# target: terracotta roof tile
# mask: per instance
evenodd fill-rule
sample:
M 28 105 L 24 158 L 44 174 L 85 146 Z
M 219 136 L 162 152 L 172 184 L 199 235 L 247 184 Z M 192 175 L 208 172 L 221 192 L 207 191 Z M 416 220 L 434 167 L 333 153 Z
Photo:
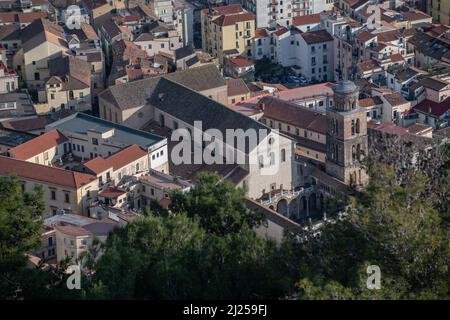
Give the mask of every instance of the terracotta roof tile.
M 255 31 L 255 38 L 259 38 L 268 37 L 268 34 L 266 29 L 262 28 L 257 28 Z
M 316 30 L 318 31 L 313 31 L 301 33 L 301 36 L 307 44 L 312 44 L 332 41 L 335 39 L 325 30 Z
M 59 145 L 67 141 L 69 139 L 56 129 L 54 129 L 22 144 L 14 148 L 10 149 L 11 156 L 17 159 L 22 160 L 26 160 L 31 158 L 43 152 Z
M 96 180 L 96 177 L 91 175 L 58 168 L 37 164 L 2 156 L 0 156 L 0 175 L 16 175 L 19 177 L 40 182 L 53 184 L 66 187 L 77 189 L 84 185 Z
M 92 232 L 89 231 L 82 227 L 71 225 L 56 225 L 55 228 L 58 231 L 64 234 L 72 236 L 88 236 L 92 235 Z
M 448 98 L 441 103 L 437 103 L 433 101 L 427 99 L 423 101 L 417 105 L 413 107 L 414 110 L 419 111 L 423 113 L 429 114 L 436 117 L 440 117 L 450 110 L 450 98 Z
M 94 174 L 99 174 L 113 167 L 112 166 L 108 161 L 103 158 L 99 156 L 95 158 L 88 161 L 83 164 L 83 166 L 91 170 Z
M 250 91 L 245 82 L 241 79 L 231 79 L 227 81 L 227 83 L 228 91 L 227 89 L 228 96 L 233 96 L 245 94 L 249 93 Z
M 98 174 L 107 170 L 112 167 L 114 171 L 115 170 L 119 169 L 134 161 L 135 161 L 149 154 L 146 151 L 136 144 L 134 144 L 120 150 L 117 152 L 107 157 L 108 158 L 97 157 L 82 164 L 96 174 Z
M 227 26 L 233 25 L 238 22 L 250 21 L 255 19 L 253 13 L 249 12 L 245 12 L 247 13 L 241 13 L 226 15 L 222 15 L 214 20 L 213 19 L 213 23 L 222 27 Z
M 258 107 L 263 110 L 265 117 L 287 123 L 297 127 L 306 129 L 317 132 L 322 134 L 326 134 L 327 126 L 326 116 L 323 115 L 315 111 L 302 107 L 290 102 L 271 97 L 264 97 L 258 102 Z
M 320 23 L 320 13 L 315 13 L 317 14 L 313 14 L 301 16 L 297 16 L 293 18 L 292 23 L 295 26 L 307 25 L 309 24 Z
M 382 105 L 383 103 L 383 102 L 380 97 L 376 96 L 373 97 L 362 99 L 359 100 L 359 106 L 364 108 L 371 107 L 377 105 Z

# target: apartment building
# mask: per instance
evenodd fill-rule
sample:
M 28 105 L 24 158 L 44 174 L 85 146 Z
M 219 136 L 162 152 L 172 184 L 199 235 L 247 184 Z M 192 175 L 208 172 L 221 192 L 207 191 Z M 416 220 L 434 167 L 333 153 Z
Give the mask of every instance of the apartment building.
M 63 28 L 48 20 L 39 18 L 23 29 L 21 35 L 22 45 L 21 49 L 17 51 L 14 57 L 14 66 L 21 74 L 24 80 L 27 82 L 28 88 L 37 90 L 43 87 L 45 80 L 50 77 L 50 73 L 48 61 L 61 55 L 68 50 L 68 45 L 65 37 Z
M 69 150 L 68 143 L 69 139 L 56 129 L 54 129 L 9 150 L 10 157 L 20 160 L 50 166 L 59 159 Z
M 16 175 L 22 182 L 22 187 L 24 191 L 32 191 L 35 186 L 42 186 L 44 193 L 44 201 L 46 205 L 45 212 L 45 218 L 54 215 L 64 210 L 65 212 L 85 215 L 89 215 L 88 208 L 98 189 L 98 181 L 95 176 L 35 163 L 7 157 L 0 156 L 0 175 Z
M 176 30 L 180 36 L 183 42 L 184 46 L 192 45 L 194 38 L 194 10 L 195 8 L 192 4 L 185 0 L 174 0 L 173 3 L 173 17 L 174 22 L 173 24 Z
M 252 57 L 252 51 L 253 41 L 255 34 L 255 19 L 253 13 L 244 10 L 240 4 L 233 4 L 233 5 L 204 9 L 201 12 L 202 48 L 209 53 L 218 58 L 220 65 L 223 65 L 224 57 L 228 55 L 242 55 L 248 57 Z
M 18 75 L 12 70 L 6 67 L 5 63 L 4 62 L 0 60 L 0 94 L 6 93 L 13 92 L 18 89 Z
M 152 57 L 157 54 L 162 53 L 166 54 L 170 56 L 174 56 L 174 51 L 182 47 L 183 47 L 183 42 L 180 37 L 177 31 L 168 29 L 164 32 L 150 33 L 152 32 L 141 33 L 134 41 L 134 43 L 147 53 L 148 57 Z
M 136 144 L 133 144 L 116 152 L 116 153 L 104 158 L 99 156 L 86 162 L 81 165 L 81 170 L 84 172 L 95 175 L 99 180 L 99 187 L 103 190 L 109 187 L 113 187 L 119 184 L 124 176 L 132 176 L 144 174 L 150 172 L 150 163 L 152 160 L 152 165 L 157 169 L 167 172 L 168 168 L 162 169 L 154 163 L 158 160 L 161 162 L 167 162 L 167 155 L 164 155 L 164 150 L 161 150 L 150 159 L 147 151 Z M 157 154 L 159 158 L 155 158 Z
M 95 117 L 82 113 L 76 113 L 47 125 L 46 130 L 48 132 L 56 128 L 69 139 L 68 152 L 74 157 L 82 160 L 93 159 L 99 157 L 105 158 L 112 155 L 134 143 L 148 152 L 150 160 L 149 168 L 156 170 L 168 172 L 167 155 L 167 139 L 157 135 L 130 128 L 126 126 Z
M 293 15 L 292 10 L 292 6 L 291 1 L 283 0 L 249 0 L 244 2 L 245 8 L 251 12 L 255 15 L 256 25 L 257 28 L 266 28 L 270 26 L 274 26 L 278 24 L 282 26 L 287 26 L 291 25 Z
M 157 18 L 165 23 L 169 24 L 173 24 L 173 10 L 172 1 L 168 0 L 148 0 L 148 4 L 154 14 Z
M 39 12 L 41 11 L 33 12 L 21 12 L 14 11 L 10 12 L 0 12 L 0 26 L 15 25 L 19 26 L 22 29 L 29 25 L 34 21 L 43 18 L 47 18 L 48 16 L 47 12 Z
M 38 92 L 39 102 L 46 105 L 47 112 L 54 112 L 65 109 L 77 111 L 90 111 L 92 107 L 91 82 L 91 73 L 92 67 L 88 62 L 73 56 L 61 56 L 48 61 L 49 76 L 44 85 Z
M 77 217 L 68 223 L 63 221 L 51 224 L 55 232 L 56 256 L 57 263 L 69 258 L 72 263 L 74 263 L 79 259 L 91 248 L 95 241 L 99 241 L 100 243 L 104 243 L 109 233 L 120 226 L 118 222 L 108 218 L 100 220 L 92 219 L 83 217 L 83 220 Z
M 428 0 L 428 12 L 432 17 L 434 22 L 439 23 L 446 25 L 450 25 L 450 3 L 449 1 L 441 0 Z
M 316 82 L 329 81 L 334 79 L 334 59 L 333 46 L 334 38 L 325 30 L 320 30 L 316 31 L 313 31 L 301 33 L 297 39 L 298 62 L 296 65 L 300 66 L 302 75 L 309 81 Z
M 328 11 L 333 9 L 334 4 L 338 0 L 293 0 L 292 5 L 293 17 L 299 16 L 303 16 L 308 15 L 317 14 L 324 11 Z

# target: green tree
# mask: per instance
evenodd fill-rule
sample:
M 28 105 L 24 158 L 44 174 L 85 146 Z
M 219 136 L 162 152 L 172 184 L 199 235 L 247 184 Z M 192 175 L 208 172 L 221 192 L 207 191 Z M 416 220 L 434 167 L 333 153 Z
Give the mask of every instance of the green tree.
M 274 244 L 258 237 L 252 230 L 244 229 L 237 233 L 220 236 L 206 232 L 200 225 L 197 218 L 192 219 L 183 214 L 172 216 L 150 216 L 137 219 L 124 228 L 117 230 L 109 236 L 105 246 L 105 250 L 96 267 L 96 273 L 92 281 L 92 288 L 86 295 L 91 298 L 124 299 L 203 299 L 278 297 L 283 291 L 283 286 L 290 283 L 276 272 L 275 264 L 279 261 L 276 256 L 276 248 Z
M 300 298 L 353 298 L 357 299 L 378 298 L 397 299 L 420 298 L 450 298 L 449 293 L 450 274 L 448 268 L 450 264 L 449 235 L 448 225 L 443 224 L 439 212 L 435 209 L 434 197 L 424 197 L 430 185 L 428 177 L 416 170 L 412 170 L 399 181 L 395 169 L 391 166 L 373 162 L 369 169 L 371 177 L 367 190 L 351 199 L 344 219 L 335 223 L 329 223 L 322 228 L 319 237 L 313 238 L 309 234 L 309 240 L 301 244 L 287 245 L 285 250 L 287 258 L 298 262 L 296 271 L 301 280 L 298 284 Z M 366 269 L 369 264 L 377 265 L 381 268 L 382 282 L 382 290 L 372 290 L 366 288 Z
M 35 188 L 33 192 L 28 193 L 22 191 L 21 184 L 17 178 L 13 177 L 0 177 L 0 289 L 0 297 L 4 299 L 22 298 L 25 296 L 34 294 L 33 289 L 37 279 L 32 278 L 35 273 L 27 268 L 27 258 L 26 254 L 36 249 L 40 246 L 40 236 L 43 229 L 42 220 L 42 216 L 45 206 L 43 201 L 41 188 Z
M 197 177 L 196 185 L 188 192 L 184 194 L 176 192 L 171 195 L 172 202 L 169 209 L 174 213 L 185 213 L 190 217 L 198 217 L 200 225 L 208 232 L 214 233 L 218 235 L 224 235 L 237 232 L 246 227 L 252 228 L 259 225 L 263 218 L 261 214 L 253 212 L 246 207 L 244 200 L 245 195 L 242 189 L 237 188 L 229 182 L 223 180 L 218 174 L 200 173 Z

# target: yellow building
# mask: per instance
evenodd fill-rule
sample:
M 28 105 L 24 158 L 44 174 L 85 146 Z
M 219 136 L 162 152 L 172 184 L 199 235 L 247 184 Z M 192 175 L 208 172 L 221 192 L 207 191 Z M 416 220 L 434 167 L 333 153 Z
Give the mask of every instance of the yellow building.
M 227 82 L 228 105 L 233 105 L 239 102 L 249 99 L 251 96 L 251 92 L 246 83 L 241 79 L 229 79 Z
M 440 23 L 446 25 L 450 25 L 450 1 L 448 0 L 428 0 L 428 12 L 432 17 L 434 22 Z
M 201 13 L 202 43 L 203 49 L 219 59 L 219 65 L 223 65 L 223 57 L 229 55 L 240 55 L 252 57 L 252 44 L 255 33 L 255 19 L 253 13 L 245 11 L 239 3 L 225 6 L 207 9 L 203 9 Z

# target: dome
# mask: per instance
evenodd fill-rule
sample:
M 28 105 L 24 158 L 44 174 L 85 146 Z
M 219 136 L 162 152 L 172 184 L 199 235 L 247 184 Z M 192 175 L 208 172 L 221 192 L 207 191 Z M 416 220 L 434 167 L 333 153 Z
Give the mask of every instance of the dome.
M 337 85 L 332 89 L 336 92 L 343 93 L 349 93 L 354 92 L 358 90 L 357 86 L 353 82 L 349 80 L 344 80 L 346 81 L 341 81 L 337 83 Z

